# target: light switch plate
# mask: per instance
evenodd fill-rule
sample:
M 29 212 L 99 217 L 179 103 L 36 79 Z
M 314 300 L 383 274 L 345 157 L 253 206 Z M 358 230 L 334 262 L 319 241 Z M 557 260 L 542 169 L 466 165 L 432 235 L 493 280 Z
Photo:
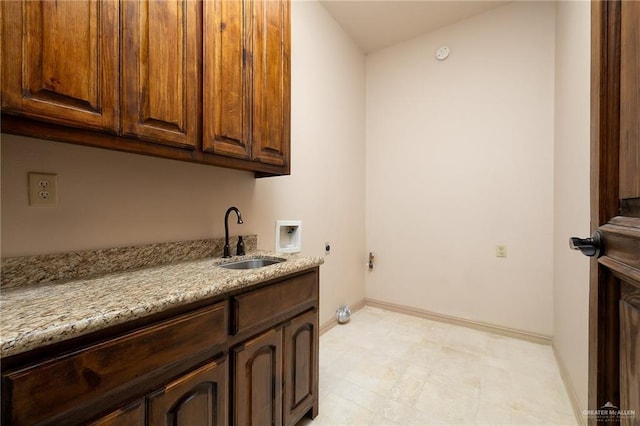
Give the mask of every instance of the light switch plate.
M 57 205 L 58 201 L 57 174 L 39 173 L 28 173 L 29 191 L 29 206 L 47 206 L 52 207 Z

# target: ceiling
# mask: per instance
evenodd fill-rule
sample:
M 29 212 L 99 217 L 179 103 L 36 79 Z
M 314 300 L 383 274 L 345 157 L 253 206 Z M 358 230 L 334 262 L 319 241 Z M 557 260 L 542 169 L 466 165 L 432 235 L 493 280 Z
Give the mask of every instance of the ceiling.
M 505 4 L 506 0 L 493 1 L 473 0 L 469 1 L 447 0 L 434 1 L 430 0 L 407 1 L 399 0 L 320 0 L 325 8 L 359 46 L 367 53 L 420 35 L 456 22 L 498 6 Z

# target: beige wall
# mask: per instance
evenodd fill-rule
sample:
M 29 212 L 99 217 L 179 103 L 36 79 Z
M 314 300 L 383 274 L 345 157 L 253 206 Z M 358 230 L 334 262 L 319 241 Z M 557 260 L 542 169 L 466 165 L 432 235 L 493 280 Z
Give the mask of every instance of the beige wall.
M 2 256 L 6 257 L 223 236 L 223 217 L 227 206 L 236 205 L 243 212 L 244 225 L 230 224 L 231 233 L 258 233 L 260 248 L 274 250 L 274 223 L 278 219 L 298 219 L 303 221 L 303 253 L 313 255 L 324 255 L 324 241 L 332 242 L 332 253 L 321 268 L 321 322 L 329 321 L 338 303 L 352 304 L 364 298 L 364 55 L 345 35 L 319 4 L 314 2 L 292 2 L 292 176 L 255 180 L 250 173 L 7 135 L 2 134 Z M 27 171 L 53 172 L 58 174 L 60 204 L 55 208 L 29 208 L 27 202 Z
M 370 54 L 367 58 L 367 86 L 366 209 L 367 249 L 376 252 L 377 267 L 367 275 L 367 297 L 425 310 L 550 336 L 553 330 L 553 194 L 554 4 L 550 2 L 514 2 L 417 38 Z M 435 50 L 443 44 L 452 48 L 449 58 L 441 63 L 434 58 Z M 495 245 L 507 244 L 508 258 L 495 258 Z
M 294 1 L 293 5 L 292 26 L 292 138 L 294 142 L 292 156 L 292 176 L 256 180 L 255 201 L 258 206 L 258 233 L 261 241 L 269 243 L 264 248 L 273 249 L 275 219 L 301 219 L 303 223 L 303 252 L 315 255 L 324 255 L 324 242 L 330 242 L 331 254 L 325 257 L 325 263 L 321 268 L 321 323 L 331 318 L 340 303 L 352 305 L 364 299 L 365 247 L 364 199 L 365 85 L 365 56 L 317 1 Z
M 568 249 L 568 239 L 572 236 L 586 236 L 590 234 L 589 198 L 590 146 L 590 3 L 582 1 L 563 1 L 557 3 L 556 38 L 556 71 L 554 177 L 554 316 L 553 343 L 557 354 L 568 375 L 570 391 L 578 402 L 580 411 L 587 408 L 588 370 L 588 301 L 589 259 Z
M 223 217 L 227 206 L 237 205 L 245 215 L 245 225 L 231 225 L 232 232 L 253 233 L 257 228 L 253 218 L 255 182 L 252 174 L 186 163 L 2 134 L 2 256 L 6 257 L 121 246 L 154 242 L 187 240 L 224 235 Z M 28 207 L 27 176 L 28 171 L 52 172 L 58 174 L 59 204 L 56 208 Z

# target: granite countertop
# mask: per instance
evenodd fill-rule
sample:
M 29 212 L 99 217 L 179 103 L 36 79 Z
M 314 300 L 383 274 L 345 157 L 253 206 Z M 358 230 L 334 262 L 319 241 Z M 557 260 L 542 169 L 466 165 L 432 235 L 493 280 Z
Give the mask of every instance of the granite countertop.
M 5 357 L 48 345 L 183 305 L 229 292 L 320 265 L 324 260 L 320 257 L 309 257 L 262 251 L 256 251 L 246 255 L 230 259 L 208 258 L 101 275 L 95 277 L 35 284 L 3 289 L 0 293 L 0 356 Z M 234 270 L 218 267 L 223 263 L 256 256 L 287 258 L 285 262 L 251 270 Z

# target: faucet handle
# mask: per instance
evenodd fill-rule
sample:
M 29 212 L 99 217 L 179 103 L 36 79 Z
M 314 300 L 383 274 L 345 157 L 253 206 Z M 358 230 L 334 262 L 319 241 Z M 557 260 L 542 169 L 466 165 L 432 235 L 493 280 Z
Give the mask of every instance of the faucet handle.
M 239 256 L 245 255 L 245 247 L 244 243 L 243 238 L 242 236 L 238 236 L 237 249 L 237 253 L 235 253 Z

